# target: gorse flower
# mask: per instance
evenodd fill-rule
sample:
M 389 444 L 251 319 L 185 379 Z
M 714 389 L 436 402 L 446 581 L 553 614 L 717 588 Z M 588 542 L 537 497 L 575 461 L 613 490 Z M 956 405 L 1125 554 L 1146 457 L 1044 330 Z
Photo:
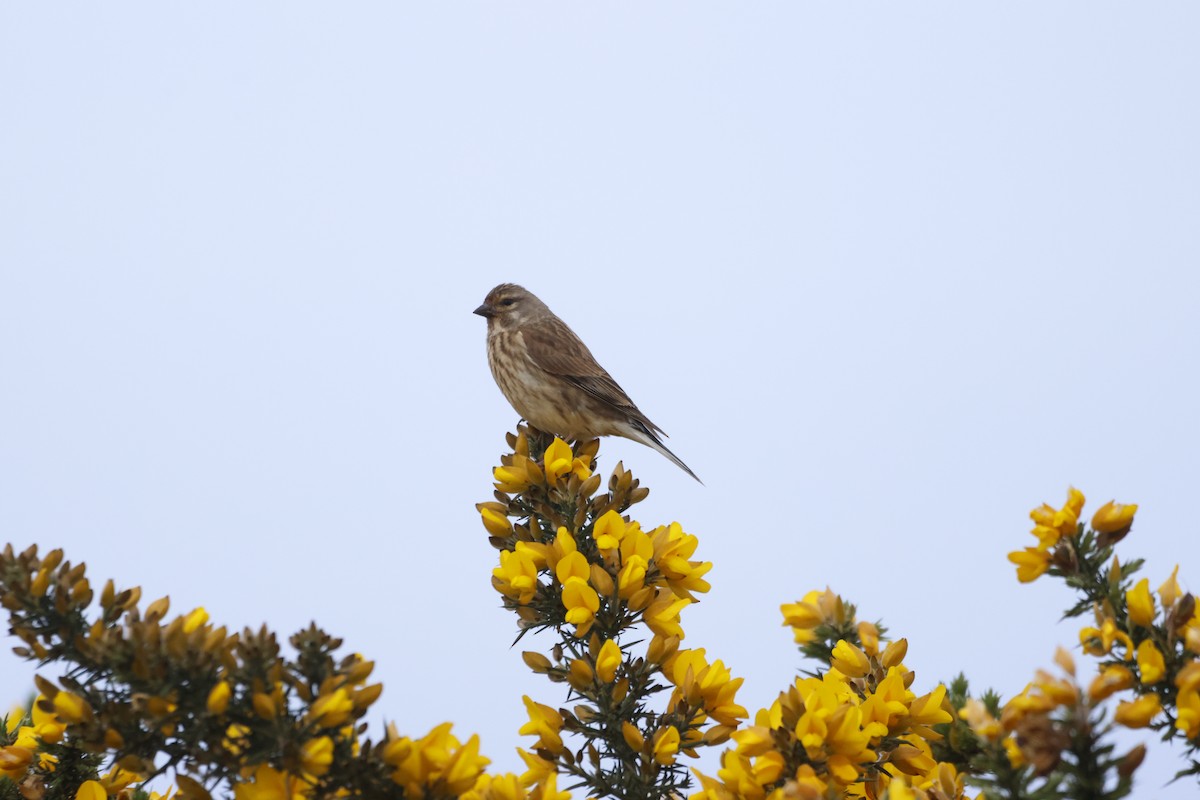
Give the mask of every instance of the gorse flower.
M 712 565 L 694 558 L 700 542 L 677 523 L 648 528 L 623 513 L 647 494 L 619 464 L 604 491 L 594 465 L 597 443 L 570 444 L 523 428 L 509 440 L 513 450 L 496 469 L 496 501 L 478 505 L 482 521 L 500 555 L 492 580 L 506 607 L 516 613 L 521 631 L 552 631 L 558 636 L 548 655 L 527 650 L 522 657 L 534 672 L 568 684 L 581 700 L 568 712 L 525 697 L 529 720 L 519 733 L 536 738 L 532 746 L 543 769 L 573 776 L 596 793 L 632 798 L 661 796 L 686 788 L 689 777 L 678 756 L 696 756 L 696 748 L 723 743 L 747 712 L 734 699 L 741 683 L 720 660 L 709 663 L 703 650 L 680 650 L 683 611 L 710 587 L 704 577 Z M 591 757 L 581 761 L 565 743 L 572 736 L 580 738 Z M 652 709 L 650 699 L 668 685 L 672 689 L 665 708 Z M 521 781 L 556 791 L 540 772 Z

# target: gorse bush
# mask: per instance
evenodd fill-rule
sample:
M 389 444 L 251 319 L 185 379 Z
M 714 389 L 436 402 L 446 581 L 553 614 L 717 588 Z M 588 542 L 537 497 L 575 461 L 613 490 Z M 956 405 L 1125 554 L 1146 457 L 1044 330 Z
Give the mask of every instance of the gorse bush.
M 1179 779 L 1200 777 L 1200 614 L 1173 574 L 1153 592 L 1148 579 L 1134 580 L 1140 561 L 1120 562 L 1113 548 L 1131 529 L 1137 506 L 1106 503 L 1085 524 L 1083 495 L 1072 488 L 1063 507 L 1040 506 L 1032 512 L 1036 544 L 1010 554 L 1022 582 L 1049 575 L 1063 580 L 1077 597 L 1065 615 L 1086 618 L 1079 644 L 1096 673 L 1084 675 L 1066 650 L 1007 703 L 991 691 L 974 696 L 962 675 L 946 685 L 921 679 L 905 666 L 908 640 L 890 637 L 881 623 L 860 620 L 852 603 L 827 588 L 782 605 L 783 618 L 813 669 L 797 677 L 770 706 L 750 714 L 736 699 L 742 680 L 704 649 L 682 647 L 686 607 L 709 589 L 698 539 L 676 523 L 644 525 L 628 512 L 649 493 L 619 463 L 606 481 L 596 472 L 597 440 L 569 443 L 521 427 L 495 470 L 495 497 L 477 506 L 491 543 L 500 553 L 492 584 L 514 616 L 525 665 L 554 684 L 543 696 L 522 698 L 530 718 L 518 733 L 529 738 L 521 774 L 490 773 L 475 736 L 459 738 L 448 723 L 416 738 L 391 727 L 372 735 L 363 718 L 383 688 L 369 682 L 373 664 L 356 655 L 338 655 L 342 642 L 313 626 L 292 636 L 286 649 L 268 628 L 230 633 L 199 608 L 171 618 L 166 597 L 142 606 L 140 590 L 106 583 L 96 596 L 83 564 L 73 565 L 61 553 L 6 547 L 0 558 L 0 595 L 21 655 L 52 671 L 53 679 L 39 676 L 32 708 L 7 717 L 0 749 L 0 800 L 233 797 L 239 800 L 301 800 L 309 798 L 465 798 L 469 800 L 559 800 L 572 795 L 639 799 L 689 796 L 706 800 L 808 798 L 1118 798 L 1129 794 L 1145 746 L 1117 753 L 1113 728 L 1144 728 L 1185 745 Z M 688 766 L 703 749 L 722 749 L 715 775 Z

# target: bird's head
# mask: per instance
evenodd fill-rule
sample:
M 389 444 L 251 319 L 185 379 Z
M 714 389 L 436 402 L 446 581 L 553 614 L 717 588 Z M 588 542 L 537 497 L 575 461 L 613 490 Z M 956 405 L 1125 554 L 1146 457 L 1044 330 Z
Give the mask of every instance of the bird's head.
M 547 307 L 534 295 L 519 285 L 511 284 L 501 284 L 490 291 L 483 303 L 472 312 L 488 319 L 489 330 L 509 330 L 536 319 L 550 312 Z

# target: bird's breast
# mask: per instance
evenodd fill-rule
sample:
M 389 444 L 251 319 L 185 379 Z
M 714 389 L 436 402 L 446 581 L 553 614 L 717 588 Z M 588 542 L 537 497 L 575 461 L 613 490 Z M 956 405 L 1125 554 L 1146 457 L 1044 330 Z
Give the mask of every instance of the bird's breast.
M 570 439 L 580 439 L 608 433 L 597 429 L 596 414 L 591 397 L 563 377 L 546 372 L 530 358 L 524 339 L 519 331 L 493 332 L 488 337 L 489 364 L 497 384 L 506 398 L 517 412 L 534 427 Z

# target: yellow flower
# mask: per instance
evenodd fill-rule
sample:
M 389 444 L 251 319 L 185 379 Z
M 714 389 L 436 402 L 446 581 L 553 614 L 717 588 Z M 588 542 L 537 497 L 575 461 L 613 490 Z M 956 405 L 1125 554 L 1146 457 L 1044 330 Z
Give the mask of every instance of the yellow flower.
M 209 619 L 209 615 L 203 607 L 198 607 L 185 616 L 183 624 L 183 630 L 185 634 L 190 634 L 204 625 Z
M 220 715 L 224 714 L 228 706 L 231 695 L 231 689 L 230 685 L 227 681 L 221 680 L 213 687 L 208 696 L 206 706 L 209 713 L 216 715 Z
M 710 584 L 701 577 L 713 568 L 710 562 L 689 561 L 698 545 L 698 539 L 693 535 L 685 533 L 676 521 L 667 526 L 659 527 L 652 535 L 653 557 L 668 585 L 677 596 L 695 599 L 692 592 L 703 593 L 711 589 Z
M 548 480 L 553 483 L 565 474 L 572 473 L 578 476 L 580 480 L 585 480 L 590 477 L 591 473 L 583 459 L 576 459 L 567 443 L 556 436 L 553 443 L 546 449 L 543 462 L 545 466 L 545 473 Z
M 914 800 L 916 796 L 905 780 L 897 778 L 887 782 L 887 800 Z
M 497 590 L 510 599 L 522 605 L 531 603 L 538 586 L 538 569 L 532 552 L 518 543 L 514 551 L 500 551 L 500 566 L 493 570 L 493 584 Z
M 263 692 L 254 692 L 252 695 L 252 705 L 255 711 L 261 718 L 269 720 L 274 718 L 278 712 L 278 708 L 272 696 Z
M 1175 684 L 1180 691 L 1186 691 L 1200 689 L 1200 661 L 1192 660 L 1187 662 L 1177 674 L 1175 680 Z
M 1036 525 L 1032 532 L 1039 540 L 1038 550 L 1047 551 L 1055 547 L 1062 536 L 1070 536 L 1076 533 L 1079 515 L 1084 504 L 1084 495 L 1072 487 L 1068 491 L 1068 498 L 1062 509 L 1057 510 L 1046 504 L 1032 510 L 1029 515 Z
M 1183 732 L 1186 739 L 1195 740 L 1200 736 L 1200 694 L 1195 690 L 1189 690 L 1179 692 L 1177 699 L 1177 719 L 1175 727 Z
M 510 463 L 493 469 L 496 488 L 502 492 L 509 494 L 516 494 L 524 491 L 532 485 L 542 484 L 545 479 L 542 471 L 536 462 L 530 459 L 525 455 L 516 453 L 509 457 Z
M 556 785 L 557 777 L 557 773 L 550 773 L 543 778 L 535 787 L 529 796 L 530 800 L 570 800 L 570 794 L 566 791 L 558 791 Z
M 567 678 L 569 684 L 578 691 L 582 692 L 589 688 L 592 684 L 595 676 L 592 668 L 585 659 L 580 658 L 571 660 Z
M 1085 498 L 1082 492 L 1073 487 L 1069 487 L 1068 494 L 1068 498 L 1064 506 L 1055 516 L 1055 524 L 1060 526 L 1064 524 L 1064 519 L 1069 519 L 1071 528 L 1070 532 L 1073 533 L 1079 516 L 1085 503 Z
M 598 548 L 607 551 L 617 549 L 624 538 L 626 530 L 626 523 L 619 513 L 611 509 L 596 520 L 593 530 L 593 536 Z
M 685 598 L 676 598 L 670 591 L 660 591 L 644 612 L 644 619 L 648 627 L 656 634 L 663 637 L 677 636 L 682 639 L 684 635 L 679 619 L 680 611 L 692 602 Z
M 30 736 L 35 737 L 51 744 L 56 744 L 61 740 L 66 729 L 66 724 L 58 719 L 55 714 L 44 709 L 42 704 L 48 702 L 44 695 L 39 695 L 33 704 L 31 711 L 31 718 L 32 726 L 24 726 L 19 730 L 23 732 L 28 731 Z M 31 748 L 36 749 L 37 745 L 34 741 Z M 19 738 L 17 744 L 22 744 Z
M 739 729 L 731 735 L 737 745 L 737 752 L 742 755 L 753 758 L 761 755 L 774 749 L 775 747 L 772 731 L 768 726 L 756 725 Z
M 54 712 L 60 721 L 69 724 L 83 722 L 92 718 L 92 711 L 89 705 L 79 696 L 67 691 L 59 691 L 53 699 Z
M 513 535 L 513 526 L 506 514 L 506 510 L 500 503 L 477 503 L 477 509 L 480 513 L 484 527 L 490 535 L 504 538 Z
M 260 765 L 254 770 L 252 779 L 248 782 L 237 784 L 234 789 L 236 800 L 303 800 L 309 796 L 306 784 L 298 778 L 264 765 Z
M 34 754 L 33 748 L 13 744 L 0 749 L 0 776 L 7 777 L 18 783 L 25 773 L 32 761 Z
M 1161 679 L 1165 672 L 1165 665 L 1163 655 L 1150 639 L 1146 639 L 1137 647 L 1137 661 L 1141 677 L 1141 683 L 1145 685 L 1155 683 Z
M 879 655 L 880 634 L 878 628 L 874 623 L 864 621 L 858 623 L 856 627 L 857 632 L 862 643 L 862 649 L 868 656 L 875 657 Z
M 784 624 L 793 627 L 805 629 L 812 629 L 821 624 L 824 620 L 820 609 L 813 603 L 802 601 L 784 604 L 780 607 L 784 617 Z
M 995 741 L 1000 737 L 1001 729 L 999 721 L 995 719 L 982 703 L 974 698 L 969 698 L 959 713 L 960 718 L 966 721 L 973 731 L 978 735 L 990 741 Z
M 843 639 L 833 648 L 830 665 L 848 677 L 858 678 L 866 676 L 870 669 L 870 662 L 863 650 Z
M 565 554 L 557 563 L 555 567 L 555 574 L 559 581 L 564 585 L 573 578 L 586 582 L 590 576 L 590 566 L 585 556 L 576 550 Z
M 95 780 L 89 780 L 82 783 L 76 793 L 75 800 L 105 800 L 107 797 L 107 793 L 101 783 Z
M 1006 754 L 1010 763 L 1013 767 L 1018 769 L 1025 765 L 1026 761 L 1022 753 L 1013 736 L 1009 736 L 1004 739 L 1003 744 Z
M 1120 702 L 1114 716 L 1114 721 L 1118 724 L 1131 728 L 1139 728 L 1146 727 L 1162 710 L 1160 699 L 1157 694 L 1151 693 L 1138 698 L 1131 702 Z
M 1155 613 L 1154 599 L 1149 590 L 1149 579 L 1143 578 L 1133 588 L 1126 592 L 1126 598 L 1130 620 L 1136 624 L 1145 627 L 1152 626 Z
M 593 623 L 595 614 L 599 608 L 599 598 L 596 592 L 583 578 L 571 577 L 562 586 L 562 603 L 566 610 L 565 621 L 576 626 L 575 635 L 581 637 L 585 635 Z
M 937 763 L 929 754 L 912 744 L 902 743 L 893 750 L 889 757 L 889 761 L 894 764 L 903 772 L 909 775 L 922 776 L 936 767 Z
M 1122 645 L 1125 651 L 1123 656 L 1125 660 L 1130 660 L 1133 655 L 1134 646 L 1129 636 L 1118 628 L 1112 618 L 1104 617 L 1099 629 L 1092 627 L 1085 627 L 1080 630 L 1080 641 L 1084 651 L 1092 655 L 1098 656 L 1109 654 L 1117 644 Z
M 706 660 L 705 649 L 680 650 L 664 663 L 664 675 L 677 687 L 667 705 L 673 709 L 680 700 L 685 699 L 692 705 L 702 705 L 705 712 L 722 725 L 736 727 L 741 719 L 747 716 L 747 710 L 735 702 L 736 693 L 744 682 L 743 678 L 732 678 L 731 672 L 720 659 L 710 664 Z
M 835 710 L 828 720 L 828 731 L 825 743 L 826 747 L 832 754 L 845 756 L 851 764 L 856 764 L 873 761 L 877 755 L 869 749 L 870 738 L 862 729 L 862 713 L 859 707 L 850 705 L 842 705 Z
M 653 739 L 653 755 L 656 762 L 662 765 L 669 765 L 675 763 L 675 757 L 678 752 L 680 743 L 680 733 L 674 726 L 667 726 L 656 733 Z
M 557 711 L 550 707 L 536 702 L 527 696 L 522 697 L 530 720 L 518 730 L 519 735 L 535 735 L 539 737 L 537 742 L 533 747 L 538 750 L 545 750 L 553 754 L 561 752 L 563 748 L 563 744 L 560 733 L 563 723 L 563 718 Z
M 617 577 L 618 594 L 623 599 L 627 600 L 643 588 L 648 566 L 647 562 L 639 556 L 634 556 L 625 561 Z
M 108 795 L 119 795 L 130 786 L 144 781 L 146 776 L 126 770 L 118 766 L 114 766 L 98 780 Z
M 427 788 L 440 783 L 439 790 L 451 795 L 460 795 L 475 786 L 489 760 L 478 753 L 479 739 L 474 735 L 463 745 L 451 732 L 451 723 L 445 723 L 436 727 L 425 736 L 415 742 L 405 737 L 400 737 L 391 726 L 388 731 L 388 740 L 382 756 L 385 762 L 395 767 L 392 780 L 403 788 L 406 796 L 423 797 L 430 795 Z
M 1055 662 L 1062 668 L 1064 672 L 1073 677 L 1076 675 L 1076 666 L 1073 658 L 1067 650 L 1059 646 L 1056 650 L 1054 658 Z
M 1168 609 L 1174 606 L 1175 602 L 1182 594 L 1182 590 L 1177 580 L 1179 565 L 1177 564 L 1169 577 L 1157 590 L 1164 609 Z
M 1098 509 L 1092 518 L 1091 527 L 1098 533 L 1111 534 L 1124 532 L 1129 530 L 1132 524 L 1134 516 L 1138 508 L 1136 504 L 1123 505 L 1110 501 Z
M 333 761 L 334 747 L 332 739 L 328 736 L 322 736 L 308 741 L 302 746 L 300 754 L 301 766 L 305 773 L 314 776 L 323 776 L 328 772 Z
M 596 660 L 596 673 L 602 682 L 611 683 L 614 679 L 618 668 L 623 660 L 621 650 L 614 640 L 607 640 L 601 648 Z
M 326 727 L 337 727 L 343 725 L 350 719 L 354 709 L 353 701 L 345 688 L 339 688 L 330 693 L 320 696 L 312 705 L 309 712 L 309 717 L 319 725 Z
M 1050 556 L 1049 552 L 1036 548 L 1028 548 L 1018 551 L 1010 552 L 1007 557 L 1009 561 L 1017 565 L 1017 576 L 1019 581 L 1023 583 L 1032 582 L 1046 572 L 1050 563 Z
M 920 725 L 932 725 L 952 722 L 953 716 L 942 707 L 947 691 L 945 685 L 938 685 L 933 691 L 913 701 L 910 707 L 910 718 L 913 724 Z
M 527 771 L 520 776 L 519 780 L 524 785 L 530 785 L 538 783 L 555 774 L 555 765 L 534 753 L 518 748 L 517 752 L 525 764 Z
M 1136 683 L 1133 673 L 1122 665 L 1109 665 L 1090 683 L 1088 690 L 1089 699 L 1094 703 L 1105 699 L 1118 691 L 1130 688 Z
M 904 686 L 904 673 L 895 667 L 889 669 L 886 675 L 860 705 L 863 713 L 863 729 L 873 736 L 884 736 L 907 720 L 909 713 L 909 703 L 915 696 Z
M 881 665 L 886 669 L 901 666 L 904 659 L 906 657 L 908 644 L 906 638 L 902 638 L 891 642 L 886 646 L 880 658 Z

